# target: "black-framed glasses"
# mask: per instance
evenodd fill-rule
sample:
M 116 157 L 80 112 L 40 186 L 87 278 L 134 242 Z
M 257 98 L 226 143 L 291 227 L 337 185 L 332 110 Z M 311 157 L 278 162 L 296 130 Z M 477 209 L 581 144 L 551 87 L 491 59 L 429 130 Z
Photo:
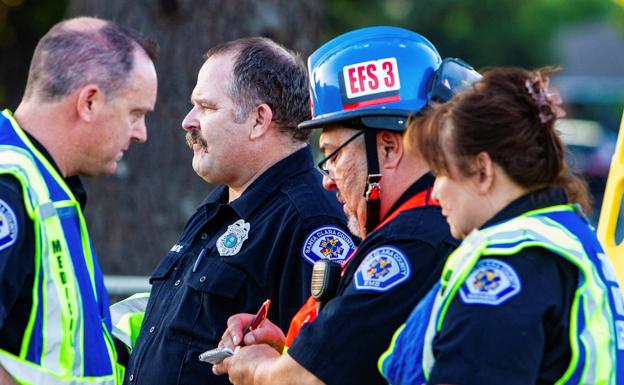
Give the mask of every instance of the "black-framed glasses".
M 326 167 L 327 167 L 327 162 L 336 157 L 339 152 L 350 143 L 358 137 L 363 134 L 364 134 L 364 130 L 360 130 L 339 146 L 332 152 L 327 156 L 322 159 L 317 165 L 318 169 L 324 176 L 331 177 L 329 171 Z

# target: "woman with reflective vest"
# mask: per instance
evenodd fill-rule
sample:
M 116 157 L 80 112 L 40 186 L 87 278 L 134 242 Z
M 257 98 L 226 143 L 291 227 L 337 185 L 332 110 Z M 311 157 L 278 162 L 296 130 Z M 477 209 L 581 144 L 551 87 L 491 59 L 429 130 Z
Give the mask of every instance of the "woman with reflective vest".
M 556 119 L 563 115 L 558 92 L 548 87 L 550 68 L 534 71 L 501 68 L 489 71 L 470 89 L 456 96 L 451 102 L 433 109 L 426 123 L 409 129 L 406 139 L 412 148 L 418 148 L 437 175 L 433 195 L 440 203 L 454 236 L 463 239 L 462 244 L 448 259 L 439 282 L 396 332 L 388 350 L 379 360 L 379 368 L 390 384 L 624 384 L 624 300 L 609 261 L 581 210 L 589 201 L 585 185 L 570 173 L 566 165 L 565 148 L 555 128 Z

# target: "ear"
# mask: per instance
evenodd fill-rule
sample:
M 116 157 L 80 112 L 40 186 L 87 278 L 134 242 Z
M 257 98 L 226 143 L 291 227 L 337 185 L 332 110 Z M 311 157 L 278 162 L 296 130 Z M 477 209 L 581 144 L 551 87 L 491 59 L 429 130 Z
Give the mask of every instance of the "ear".
M 475 182 L 477 185 L 477 191 L 482 194 L 489 193 L 494 186 L 496 178 L 495 165 L 488 153 L 484 152 L 480 152 L 475 158 L 474 163 L 476 169 Z
M 396 169 L 403 156 L 404 149 L 403 145 L 402 134 L 388 131 L 381 131 L 377 133 L 377 148 L 380 165 L 380 169 Z
M 258 105 L 252 113 L 253 121 L 253 125 L 250 132 L 250 139 L 254 140 L 259 138 L 266 134 L 270 127 L 273 120 L 272 117 L 272 110 L 267 104 L 263 103 L 263 104 Z
M 94 120 L 99 111 L 100 105 L 106 102 L 105 96 L 102 90 L 96 84 L 90 84 L 81 88 L 78 92 L 76 102 L 76 109 L 78 117 L 83 121 L 90 122 Z

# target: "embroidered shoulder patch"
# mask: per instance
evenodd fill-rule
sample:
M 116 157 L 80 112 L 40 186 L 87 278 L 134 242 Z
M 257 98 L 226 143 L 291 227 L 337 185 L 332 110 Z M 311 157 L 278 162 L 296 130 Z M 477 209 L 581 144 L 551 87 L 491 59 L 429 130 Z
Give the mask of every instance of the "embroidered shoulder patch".
M 462 301 L 467 304 L 481 304 L 498 306 L 503 303 L 521 291 L 521 282 L 515 270 L 508 264 L 502 261 L 495 259 L 481 259 L 476 264 L 459 291 Z
M 14 212 L 8 204 L 4 201 L 0 199 L 0 250 L 6 249 L 15 243 L 18 235 L 18 231 L 17 220 Z
M 342 263 L 351 253 L 354 249 L 355 245 L 349 234 L 338 227 L 332 226 L 323 226 L 311 232 L 305 239 L 302 250 L 302 255 L 308 262 L 312 264 L 321 259 L 326 259 L 338 263 Z
M 368 253 L 356 271 L 354 279 L 355 287 L 359 290 L 379 291 L 380 292 L 386 291 L 398 285 L 408 279 L 411 274 L 410 264 L 404 253 L 397 248 L 390 246 L 384 246 L 374 249 Z

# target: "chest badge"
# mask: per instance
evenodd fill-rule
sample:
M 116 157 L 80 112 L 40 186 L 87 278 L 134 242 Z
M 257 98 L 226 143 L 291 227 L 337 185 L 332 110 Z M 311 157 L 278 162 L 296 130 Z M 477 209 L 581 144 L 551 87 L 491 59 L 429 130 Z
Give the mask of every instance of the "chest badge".
M 250 228 L 250 224 L 245 222 L 242 218 L 231 225 L 229 225 L 225 233 L 220 236 L 217 241 L 216 244 L 220 256 L 232 256 L 237 254 L 240 250 L 244 241 L 248 239 L 248 233 Z

